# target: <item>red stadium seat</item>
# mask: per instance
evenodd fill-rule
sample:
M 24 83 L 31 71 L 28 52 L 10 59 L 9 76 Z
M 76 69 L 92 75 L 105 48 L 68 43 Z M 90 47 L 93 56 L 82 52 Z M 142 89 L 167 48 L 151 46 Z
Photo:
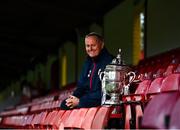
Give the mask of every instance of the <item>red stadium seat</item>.
M 31 128 L 31 122 L 33 121 L 34 115 L 35 114 L 30 114 L 32 115 L 28 115 L 26 120 L 25 121 L 24 123 L 23 121 L 23 126 L 25 126 L 27 128 Z
M 180 122 L 179 124 L 180 118 L 180 109 L 179 111 L 180 107 L 180 98 L 179 98 L 174 107 L 170 116 L 169 130 L 170 129 L 180 129 Z
M 35 115 L 31 123 L 32 127 L 35 128 L 41 128 L 41 127 L 43 124 L 48 113 L 46 112 L 48 111 L 42 111 L 42 112 Z
M 71 114 L 72 110 L 66 110 L 63 115 L 60 117 L 58 113 L 58 115 L 56 115 L 55 119 L 56 119 L 53 123 L 53 128 L 58 129 L 64 129 L 64 124 L 67 119 L 68 119 L 70 114 Z M 62 114 L 63 112 L 62 110 L 62 113 L 60 109 L 60 114 Z
M 73 109 L 68 117 L 68 119 L 67 117 L 65 121 L 64 122 L 64 128 L 72 128 L 72 126 L 73 122 L 77 122 L 76 118 L 77 118 L 79 110 L 80 109 Z
M 42 124 L 43 125 L 47 128 L 50 127 L 52 127 L 52 124 L 50 123 L 53 117 L 54 118 L 56 114 L 57 116 L 58 111 L 56 110 L 53 111 L 49 112 L 46 118 Z
M 149 100 L 153 97 L 161 92 L 161 88 L 162 82 L 164 78 L 162 77 L 158 77 L 160 78 L 157 78 L 152 81 L 147 93 L 146 98 L 147 96 L 147 100 Z
M 145 94 L 146 94 L 149 87 L 151 83 L 151 80 L 145 80 L 141 82 L 140 82 L 135 92 L 135 94 L 125 95 L 123 97 L 123 101 L 125 102 L 124 106 L 125 112 L 125 124 L 124 128 L 126 129 L 130 129 L 131 121 L 134 118 L 135 118 L 136 126 L 134 127 L 139 128 L 139 122 L 138 122 L 140 117 L 143 115 L 143 109 L 141 103 L 143 103 L 145 99 Z M 132 107 L 134 107 L 135 112 L 132 116 Z M 135 117 L 133 117 L 134 115 Z
M 81 128 L 82 124 L 89 109 L 90 108 L 81 108 L 78 112 L 76 119 L 76 121 L 72 123 L 72 128 Z
M 166 70 L 167 69 L 163 67 L 159 67 L 161 68 L 158 68 L 156 72 L 153 74 L 153 77 L 156 78 L 163 77 L 164 73 Z
M 148 90 L 151 83 L 151 80 L 145 80 L 141 82 L 140 82 L 135 92 L 135 94 L 146 94 Z
M 162 93 L 157 95 L 153 98 L 150 101 L 145 108 L 144 113 L 141 124 L 142 128 L 155 129 L 165 129 L 166 127 L 165 121 L 166 117 L 166 116 L 170 115 L 176 102 L 179 97 L 179 92 L 177 91 L 172 91 L 174 92 L 170 92 Z
M 41 117 L 41 113 L 37 113 L 39 114 L 35 114 L 33 120 L 31 122 L 31 127 L 34 128 L 39 128 L 36 126 L 40 123 Z
M 130 129 L 130 121 L 132 117 L 131 110 L 131 105 L 129 104 L 124 104 L 124 106 L 125 112 L 124 110 L 125 114 L 124 112 L 125 116 L 125 120 L 124 118 L 125 121 L 125 125 L 124 128 L 126 129 Z M 131 97 L 126 97 L 126 101 L 129 102 L 131 101 Z
M 83 121 L 88 110 L 88 108 L 79 108 L 81 109 L 76 109 L 72 110 L 71 114 L 70 114 L 68 119 L 65 121 L 64 126 L 66 128 L 81 128 L 81 125 Z
M 41 117 L 40 121 L 38 125 L 41 127 L 39 128 L 44 128 L 44 123 L 48 114 L 48 112 L 46 111 L 42 112 L 41 113 Z
M 105 107 L 107 106 L 103 106 L 101 107 L 100 107 L 95 116 L 91 127 L 93 129 L 102 129 L 106 127 L 108 122 L 108 120 L 110 113 L 110 108 L 112 107 L 109 106 Z
M 92 123 L 97 112 L 99 108 L 100 107 L 91 107 L 93 108 L 89 108 L 87 113 L 86 114 L 86 115 L 82 123 L 81 128 L 84 129 L 91 129 Z
M 152 81 L 147 93 L 150 94 L 155 93 L 159 93 L 161 89 L 161 86 L 163 79 L 164 78 L 160 77 L 158 78 L 157 78 Z
M 165 72 L 164 71 L 164 76 L 169 76 L 167 75 L 173 74 L 177 66 L 177 64 L 170 64 L 167 68 Z
M 133 99 L 134 101 L 139 102 L 141 103 L 137 104 L 132 104 L 135 108 L 135 123 L 136 121 L 135 128 L 138 129 L 139 127 L 139 118 L 143 116 L 143 110 L 142 106 L 144 105 L 142 105 L 144 101 L 145 95 L 146 95 L 151 83 L 151 80 L 145 80 L 141 82 L 138 86 L 137 91 L 136 89 L 135 94 L 139 94 L 142 96 L 134 96 Z
M 175 91 L 179 90 L 180 84 L 180 74 L 172 74 L 164 78 L 164 80 L 162 82 L 161 88 L 161 92 L 168 91 Z
M 179 64 L 176 69 L 175 72 L 176 73 L 180 73 L 180 64 Z
M 60 126 L 61 122 L 61 119 L 65 112 L 65 110 L 56 110 L 58 111 L 54 111 L 48 116 L 50 116 L 47 120 L 48 127 L 49 125 L 51 129 L 52 128 L 56 129 Z

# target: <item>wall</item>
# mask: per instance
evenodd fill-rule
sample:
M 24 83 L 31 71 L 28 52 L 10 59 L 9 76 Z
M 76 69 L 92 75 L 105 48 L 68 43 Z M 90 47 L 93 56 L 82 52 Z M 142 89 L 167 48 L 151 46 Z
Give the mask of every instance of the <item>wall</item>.
M 116 55 L 118 51 L 118 47 L 122 49 L 122 54 L 123 58 L 125 61 L 125 63 L 130 64 L 132 63 L 132 39 L 133 21 L 133 1 L 131 0 L 125 0 L 125 1 L 107 13 L 104 17 L 104 30 L 105 44 L 109 51 L 114 55 Z
M 60 69 L 60 86 L 64 86 L 65 84 L 63 83 L 67 82 L 65 83 L 68 84 L 74 82 L 75 82 L 75 67 L 76 67 L 75 63 L 76 65 L 75 60 L 76 60 L 75 53 L 75 44 L 71 42 L 66 42 L 59 50 L 59 51 L 60 67 L 59 65 Z M 66 78 L 63 78 L 63 79 L 67 81 L 63 81 L 62 80 L 62 71 L 63 73 L 62 68 L 63 70 L 62 65 L 62 58 L 65 54 L 66 58 L 66 65 L 67 65 L 64 71 L 65 72 L 67 73 L 63 76 L 66 76 Z
M 180 2 L 179 0 L 171 0 L 173 1 L 165 0 L 148 0 L 148 8 L 147 34 L 147 55 L 149 56 L 161 53 L 162 52 L 164 52 L 174 48 L 180 47 L 180 16 L 179 11 L 180 13 L 180 6 L 179 8 Z

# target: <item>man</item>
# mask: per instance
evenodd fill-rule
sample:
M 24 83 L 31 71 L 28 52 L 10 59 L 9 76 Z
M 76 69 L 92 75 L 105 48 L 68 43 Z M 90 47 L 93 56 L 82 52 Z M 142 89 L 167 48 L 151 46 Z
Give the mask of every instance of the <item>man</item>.
M 87 55 L 88 55 L 84 64 L 80 78 L 77 84 L 77 87 L 72 96 L 71 94 L 67 99 L 63 101 L 61 105 L 61 109 L 67 109 L 87 107 L 93 107 L 101 105 L 101 99 L 102 95 L 101 86 L 101 82 L 99 78 L 99 76 L 100 72 L 104 71 L 105 68 L 107 64 L 108 64 L 112 61 L 113 57 L 111 54 L 109 54 L 107 50 L 104 46 L 104 40 L 102 36 L 94 32 L 93 32 L 86 35 L 85 40 L 85 47 Z

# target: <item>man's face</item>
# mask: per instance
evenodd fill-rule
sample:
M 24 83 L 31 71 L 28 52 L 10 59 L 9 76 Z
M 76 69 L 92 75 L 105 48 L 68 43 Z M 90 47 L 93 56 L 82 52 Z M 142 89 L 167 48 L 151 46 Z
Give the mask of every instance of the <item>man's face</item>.
M 98 56 L 104 45 L 104 43 L 101 43 L 100 40 L 98 40 L 96 36 L 90 36 L 86 38 L 85 39 L 85 46 L 87 54 L 92 58 Z

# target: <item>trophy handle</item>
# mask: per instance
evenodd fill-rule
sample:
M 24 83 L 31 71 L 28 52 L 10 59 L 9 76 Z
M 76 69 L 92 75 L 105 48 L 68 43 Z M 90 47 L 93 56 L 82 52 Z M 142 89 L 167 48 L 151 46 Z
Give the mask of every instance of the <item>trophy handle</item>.
M 102 89 L 102 92 L 101 105 L 105 105 L 104 104 L 106 100 L 106 93 L 107 95 L 105 88 L 105 77 L 104 76 L 105 72 L 100 72 L 99 77 L 102 84 L 101 83 L 102 87 L 101 85 Z
M 100 72 L 99 77 L 102 82 L 105 72 Z
M 129 85 L 134 81 L 136 76 L 135 72 L 131 72 L 133 71 L 130 72 L 126 75 L 130 77 L 129 80 Z

